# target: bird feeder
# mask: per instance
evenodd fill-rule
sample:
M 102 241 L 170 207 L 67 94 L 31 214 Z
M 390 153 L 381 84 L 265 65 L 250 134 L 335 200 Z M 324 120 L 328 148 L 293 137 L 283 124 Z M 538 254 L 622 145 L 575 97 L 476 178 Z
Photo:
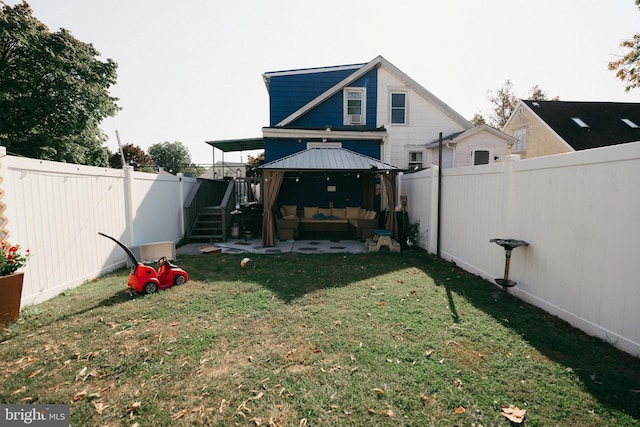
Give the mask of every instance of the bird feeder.
M 528 242 L 522 240 L 510 239 L 504 239 L 496 238 L 489 241 L 494 242 L 505 249 L 505 263 L 504 278 L 496 278 L 495 282 L 502 287 L 505 292 L 507 288 L 515 286 L 518 283 L 509 279 L 509 270 L 511 254 L 512 250 L 517 247 L 522 246 L 529 246 Z

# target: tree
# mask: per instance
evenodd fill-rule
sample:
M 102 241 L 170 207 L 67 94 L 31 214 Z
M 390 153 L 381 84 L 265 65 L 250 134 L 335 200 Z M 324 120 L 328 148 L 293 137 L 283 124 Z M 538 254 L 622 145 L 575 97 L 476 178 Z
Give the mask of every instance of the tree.
M 188 168 L 191 163 L 191 159 L 188 149 L 180 142 L 166 142 L 155 144 L 149 147 L 149 153 L 156 166 L 161 167 L 165 170 L 173 174 L 183 172 Z
M 471 124 L 475 127 L 477 127 L 486 124 L 486 121 L 483 115 L 479 113 L 476 113 L 470 121 Z
M 544 91 L 536 84 L 531 88 L 528 99 L 534 101 L 546 101 L 550 100 L 545 91 Z M 559 100 L 558 96 L 555 97 L 551 99 L 553 101 L 555 101 Z
M 262 152 L 255 157 L 248 155 L 248 160 L 246 168 L 246 177 L 259 177 L 263 176 L 261 167 L 264 163 L 264 152 Z
M 623 41 L 620 45 L 622 49 L 627 51 L 621 58 L 608 64 L 608 69 L 616 72 L 616 77 L 627 84 L 625 88 L 626 93 L 635 88 L 640 86 L 640 69 L 638 69 L 640 61 L 640 34 L 635 34 L 632 39 Z M 640 8 L 640 0 L 635 0 L 636 7 Z
M 501 88 L 494 92 L 488 91 L 488 99 L 493 105 L 493 112 L 489 119 L 489 125 L 498 129 L 502 129 L 518 104 L 519 100 L 513 93 L 513 83 L 508 79 Z
M 142 150 L 139 146 L 135 146 L 132 144 L 127 144 L 122 147 L 122 153 L 124 154 L 125 162 L 128 166 L 133 166 L 135 171 L 154 172 L 154 164 L 149 155 Z M 122 168 L 122 159 L 120 151 L 118 151 L 109 157 L 109 163 L 110 167 L 120 169 Z
M 98 126 L 104 118 L 115 115 L 119 108 L 116 104 L 117 99 L 110 96 L 108 88 L 116 83 L 117 64 L 111 60 L 101 61 L 99 52 L 91 45 L 75 39 L 68 30 L 63 29 L 51 33 L 46 26 L 32 15 L 32 11 L 27 1 L 12 7 L 1 2 L 0 15 L 0 144 L 6 146 L 9 152 L 35 158 L 83 164 L 106 166 L 109 154 L 104 144 L 107 138 Z

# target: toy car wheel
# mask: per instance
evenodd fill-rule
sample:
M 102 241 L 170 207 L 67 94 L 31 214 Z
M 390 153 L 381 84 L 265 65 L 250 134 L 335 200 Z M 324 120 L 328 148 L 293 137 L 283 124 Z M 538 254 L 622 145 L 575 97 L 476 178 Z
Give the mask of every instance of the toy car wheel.
M 174 285 L 181 285 L 185 283 L 186 283 L 186 279 L 184 275 L 177 275 L 174 279 Z
M 143 290 L 146 294 L 151 294 L 156 292 L 157 290 L 157 285 L 153 282 L 148 282 L 144 285 Z

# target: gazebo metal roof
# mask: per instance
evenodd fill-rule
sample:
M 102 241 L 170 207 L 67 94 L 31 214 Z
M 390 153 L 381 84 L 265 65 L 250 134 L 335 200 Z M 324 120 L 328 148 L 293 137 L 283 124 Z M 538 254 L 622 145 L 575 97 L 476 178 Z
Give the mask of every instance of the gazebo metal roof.
M 398 171 L 400 168 L 371 157 L 342 148 L 334 147 L 314 147 L 290 155 L 261 166 L 262 169 L 273 170 L 304 171 L 358 171 L 362 172 L 389 171 Z

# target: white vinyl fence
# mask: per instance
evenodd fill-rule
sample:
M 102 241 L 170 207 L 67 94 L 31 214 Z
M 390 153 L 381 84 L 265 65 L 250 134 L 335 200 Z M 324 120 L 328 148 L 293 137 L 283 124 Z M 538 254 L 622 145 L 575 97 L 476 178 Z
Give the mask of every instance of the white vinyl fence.
M 23 289 L 22 306 L 38 303 L 114 269 L 125 265 L 127 255 L 110 240 L 98 235 L 99 231 L 112 236 L 129 246 L 158 242 L 176 242 L 184 236 L 183 205 L 197 179 L 179 176 L 147 174 L 126 170 L 94 167 L 7 156 L 4 147 L 0 147 L 0 187 L 4 192 L 1 202 L 5 208 L 2 214 L 5 220 L 4 229 L 9 232 L 8 241 L 30 250 L 32 255 L 26 268 Z
M 571 153 L 489 165 L 442 170 L 441 255 L 468 271 L 490 280 L 503 277 L 505 258 L 504 249 L 489 240 L 493 238 L 509 238 L 526 240 L 531 246 L 514 248 L 508 277 L 518 283 L 508 291 L 521 299 L 565 320 L 589 334 L 598 337 L 633 355 L 640 356 L 640 206 L 640 142 Z M 420 221 L 420 246 L 431 252 L 436 252 L 437 198 L 437 167 L 422 172 L 405 175 L 399 180 L 400 192 L 407 195 L 410 222 Z

